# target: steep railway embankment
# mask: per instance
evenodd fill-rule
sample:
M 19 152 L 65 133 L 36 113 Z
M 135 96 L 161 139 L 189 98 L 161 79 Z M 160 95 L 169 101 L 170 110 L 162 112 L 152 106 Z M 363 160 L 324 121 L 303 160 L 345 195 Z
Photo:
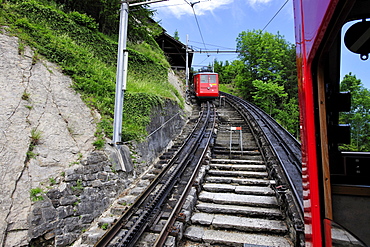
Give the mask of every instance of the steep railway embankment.
M 107 145 L 101 150 L 96 150 L 93 145 L 99 113 L 86 106 L 79 95 L 71 88 L 72 80 L 63 74 L 58 66 L 42 59 L 28 47 L 20 49 L 18 37 L 8 36 L 3 28 L 0 32 L 0 158 L 1 179 L 0 246 L 27 246 L 31 243 L 37 246 L 48 243 L 57 246 L 65 246 L 70 244 L 89 227 L 90 223 L 106 209 L 117 195 L 135 181 L 136 177 L 148 167 L 150 161 L 156 157 L 181 130 L 181 126 L 185 123 L 185 115 L 177 105 L 169 101 L 154 110 L 151 123 L 147 130 L 150 134 L 143 143 L 131 143 L 135 150 L 126 149 L 126 162 L 132 162 L 135 172 L 129 175 L 121 169 L 114 160 L 114 151 Z

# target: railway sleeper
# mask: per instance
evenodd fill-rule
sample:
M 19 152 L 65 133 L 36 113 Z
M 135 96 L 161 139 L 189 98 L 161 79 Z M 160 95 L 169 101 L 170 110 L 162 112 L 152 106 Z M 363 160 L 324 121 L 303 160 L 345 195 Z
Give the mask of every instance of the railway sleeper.
M 251 133 L 249 128 L 239 114 L 227 106 L 219 109 L 219 125 L 211 162 L 207 167 L 205 176 L 198 192 L 196 205 L 188 223 L 190 225 L 185 231 L 184 236 L 190 242 L 181 246 L 192 246 L 201 243 L 207 245 L 236 246 L 252 245 L 259 246 L 294 246 L 289 236 L 289 226 L 286 220 L 286 215 L 282 212 L 278 193 L 275 189 L 276 181 L 270 176 L 268 168 L 259 149 L 258 144 Z M 230 126 L 242 126 L 243 153 L 240 149 L 238 136 L 234 132 L 233 140 L 230 151 Z

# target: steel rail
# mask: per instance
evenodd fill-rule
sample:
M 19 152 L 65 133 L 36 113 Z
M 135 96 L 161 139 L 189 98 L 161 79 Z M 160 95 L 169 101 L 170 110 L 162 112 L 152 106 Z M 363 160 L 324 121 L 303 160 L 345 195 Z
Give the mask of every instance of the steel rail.
M 234 102 L 233 104 L 246 110 L 255 120 L 259 125 L 275 153 L 279 161 L 294 195 L 295 199 L 299 206 L 299 209 L 303 215 L 303 194 L 301 175 L 302 177 L 301 162 L 301 154 L 300 143 L 288 132 L 270 116 L 256 106 L 235 96 L 221 92 L 222 95 L 226 97 L 226 100 Z
M 151 196 L 150 203 L 152 202 L 161 204 L 166 197 L 165 192 L 169 187 L 173 186 L 176 181 L 176 175 L 181 169 L 181 164 L 185 162 L 187 156 L 189 156 L 191 152 L 188 150 L 181 152 L 181 150 L 188 149 L 188 146 L 194 148 L 197 141 L 200 137 L 199 132 L 203 132 L 206 124 L 206 120 L 209 116 L 209 106 L 203 110 L 196 125 L 192 130 L 192 131 L 185 140 L 179 150 L 163 169 L 161 173 L 157 175 L 157 176 L 148 187 L 137 199 L 134 203 L 101 238 L 94 246 L 99 247 L 107 246 L 112 241 L 125 225 L 146 202 L 146 209 L 134 223 L 144 225 L 140 230 L 137 226 L 130 228 L 131 232 L 127 232 L 125 235 L 129 234 L 135 236 L 125 240 L 132 242 L 132 240 L 136 241 L 140 232 L 137 230 L 143 231 L 145 227 L 145 221 L 157 207 L 152 205 L 148 205 L 147 199 L 151 194 L 168 174 L 172 168 L 173 169 L 172 174 L 165 180 L 167 181 L 157 192 L 155 196 Z M 131 246 L 125 244 L 121 246 Z
M 216 122 L 216 114 L 214 109 L 213 114 L 213 120 L 211 124 L 210 130 L 207 130 L 208 138 L 206 138 L 201 148 L 202 152 L 199 159 L 195 160 L 196 164 L 193 172 L 181 196 L 178 200 L 178 202 L 173 209 L 170 216 L 156 240 L 153 247 L 159 247 L 164 246 L 166 240 L 181 210 L 182 206 L 183 206 L 190 191 L 198 175 L 201 166 L 208 149 L 210 143 L 212 139 L 215 126 Z

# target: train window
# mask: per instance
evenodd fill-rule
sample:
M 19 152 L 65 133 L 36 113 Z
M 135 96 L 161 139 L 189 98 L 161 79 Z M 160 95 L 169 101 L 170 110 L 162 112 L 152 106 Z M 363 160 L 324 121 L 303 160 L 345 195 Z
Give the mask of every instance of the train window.
M 216 76 L 217 75 L 210 75 L 210 83 L 215 84 L 213 83 L 217 83 L 217 80 L 215 79 L 217 79 Z
M 370 109 L 370 80 L 369 76 L 370 30 L 369 8 L 370 1 L 361 1 L 357 0 L 346 18 L 349 21 L 342 26 L 341 37 L 333 47 L 333 53 L 340 53 L 340 77 L 334 80 L 337 84 L 340 80 L 339 94 L 332 98 L 334 103 L 333 109 L 339 112 L 335 120 L 340 124 L 350 124 L 350 141 L 337 140 L 337 136 L 331 136 L 339 145 L 340 153 L 337 148 L 331 148 L 330 165 L 331 201 L 325 203 L 332 213 L 326 216 L 341 225 L 331 223 L 332 229 L 331 234 L 333 246 L 370 246 L 369 222 L 370 216 L 364 209 L 368 207 L 370 200 L 370 182 L 369 178 L 370 170 L 370 118 L 368 117 Z M 364 243 L 349 235 L 343 228 L 348 230 L 361 239 Z M 349 136 L 342 131 L 338 131 L 336 135 Z M 349 95 L 342 92 L 350 92 L 351 99 L 349 101 Z
M 342 151 L 351 151 L 370 152 L 370 143 L 367 141 L 370 140 L 369 123 L 370 119 L 367 114 L 370 110 L 369 96 L 370 98 L 370 79 L 368 71 L 369 71 L 370 59 L 368 59 L 370 51 L 370 19 L 359 19 L 350 18 L 352 20 L 344 24 L 342 28 L 341 55 L 341 61 L 340 78 L 341 82 L 340 91 L 349 91 L 351 95 L 351 110 L 345 113 L 340 113 L 340 123 L 345 124 L 350 124 L 351 132 L 351 143 L 344 148 L 341 148 Z M 361 8 L 355 8 L 356 10 Z M 360 9 L 365 9 L 364 7 Z
M 200 75 L 201 81 L 201 83 L 208 83 L 208 75 Z

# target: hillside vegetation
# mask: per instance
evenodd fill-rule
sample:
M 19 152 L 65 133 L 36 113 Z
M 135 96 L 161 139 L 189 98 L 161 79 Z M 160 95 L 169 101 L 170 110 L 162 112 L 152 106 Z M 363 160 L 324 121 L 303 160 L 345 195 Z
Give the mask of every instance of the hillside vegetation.
M 270 33 L 259 30 L 242 31 L 237 38 L 237 48 L 240 52 L 237 60 L 230 62 L 221 62 L 215 61 L 214 66 L 215 72 L 219 73 L 220 86 L 221 90 L 237 95 L 257 105 L 270 115 L 292 134 L 297 137 L 299 136 L 298 84 L 297 79 L 295 50 L 295 46 L 286 41 L 279 33 L 275 35 Z
M 0 25 L 6 27 L 10 33 L 20 38 L 19 53 L 21 54 L 27 44 L 35 50 L 35 62 L 43 56 L 50 61 L 58 64 L 64 73 L 70 76 L 74 82 L 73 88 L 79 92 L 87 105 L 98 110 L 102 117 L 97 129 L 95 146 L 100 147 L 104 144 L 104 137 L 111 138 L 112 132 L 114 108 L 117 47 L 117 38 L 119 1 L 111 1 L 107 9 L 99 9 L 101 20 L 91 17 L 95 13 L 87 13 L 94 7 L 98 9 L 98 5 L 108 1 L 95 1 L 89 5 L 89 1 L 13 0 L 0 0 Z M 153 37 L 162 31 L 159 25 L 150 21 L 153 13 L 141 7 L 130 16 L 130 23 L 128 48 L 129 54 L 128 80 L 123 113 L 123 131 L 122 142 L 143 137 L 146 133 L 146 126 L 150 120 L 150 110 L 153 105 L 161 104 L 166 99 L 172 99 L 183 105 L 183 100 L 178 92 L 168 81 L 168 70 L 170 66 Z M 90 8 L 84 10 L 81 2 Z M 140 24 L 137 24 L 138 20 L 135 14 L 140 16 Z

